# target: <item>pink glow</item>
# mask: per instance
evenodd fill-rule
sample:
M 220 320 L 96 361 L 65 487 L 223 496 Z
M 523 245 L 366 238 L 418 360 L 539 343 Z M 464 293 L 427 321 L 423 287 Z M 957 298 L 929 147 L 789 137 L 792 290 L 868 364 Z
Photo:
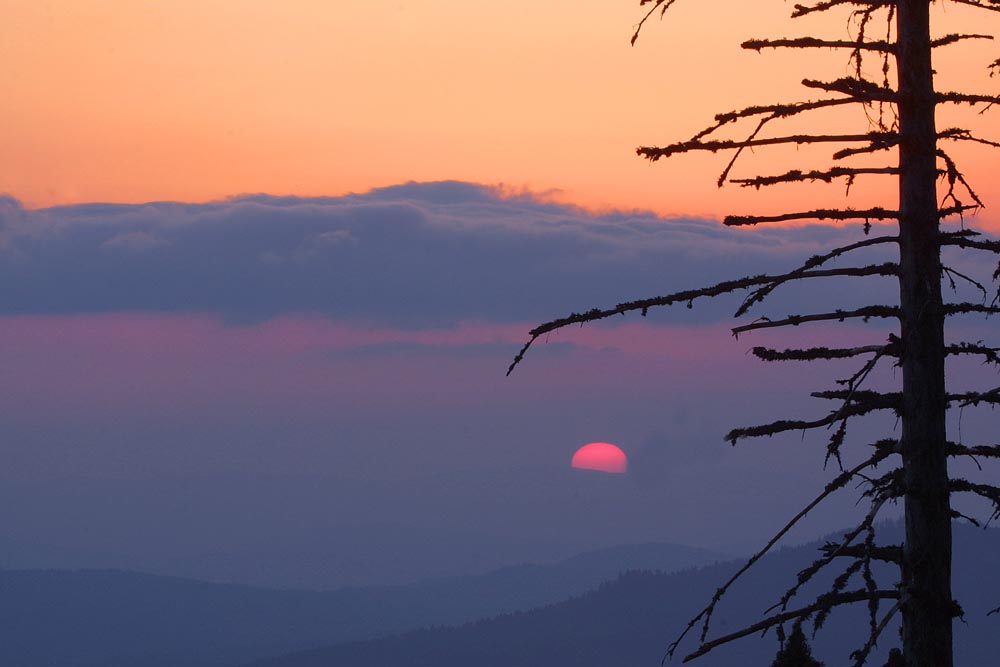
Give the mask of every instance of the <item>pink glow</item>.
M 628 463 L 626 454 L 614 444 L 602 442 L 595 442 L 586 445 L 577 450 L 572 457 L 571 464 L 572 468 L 601 471 L 601 472 L 621 474 L 626 472 Z
M 133 314 L 0 317 L 0 343 L 5 351 L 0 396 L 1 409 L 22 414 L 111 413 L 129 409 L 161 414 L 212 413 L 234 409 L 272 410 L 286 414 L 329 412 L 334 406 L 349 410 L 437 405 L 519 404 L 543 396 L 573 402 L 584 400 L 606 401 L 609 390 L 621 401 L 667 401 L 699 391 L 720 391 L 753 378 L 753 385 L 765 393 L 820 382 L 807 374 L 789 375 L 746 354 L 750 346 L 765 341 L 775 347 L 795 343 L 790 333 L 735 341 L 723 325 L 676 326 L 631 322 L 619 325 L 586 327 L 551 336 L 547 342 L 572 344 L 553 350 L 541 339 L 512 377 L 505 377 L 506 366 L 524 340 L 531 323 L 501 324 L 466 322 L 451 328 L 411 330 L 340 323 L 317 317 L 280 318 L 251 326 L 229 326 L 209 316 Z M 815 327 L 804 333 L 818 340 L 832 335 L 840 344 L 870 342 L 872 334 L 844 327 L 835 332 Z

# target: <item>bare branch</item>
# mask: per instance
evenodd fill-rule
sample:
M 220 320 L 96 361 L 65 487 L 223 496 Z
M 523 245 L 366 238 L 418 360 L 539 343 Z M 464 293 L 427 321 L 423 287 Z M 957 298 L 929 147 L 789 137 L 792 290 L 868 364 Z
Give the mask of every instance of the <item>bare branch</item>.
M 814 561 L 807 567 L 798 573 L 795 584 L 784 593 L 778 603 L 769 608 L 767 612 L 780 608 L 783 612 L 800 589 L 821 571 L 847 550 L 851 548 L 854 541 L 860 534 L 871 527 L 888 498 L 884 496 L 875 500 L 867 513 L 860 523 L 844 535 L 840 543 L 827 543 L 821 550 L 825 553 L 822 557 Z M 838 593 L 843 590 L 855 568 L 854 564 L 835 582 L 831 592 Z M 816 619 L 817 628 L 823 624 L 825 616 L 821 611 L 821 616 Z M 866 541 L 862 546 L 869 550 L 873 545 Z
M 963 128 L 950 128 L 943 131 L 938 134 L 938 139 L 945 139 L 957 141 L 965 141 L 982 144 L 994 148 L 1000 148 L 1000 143 L 977 137 L 968 130 Z
M 864 590 L 858 590 L 825 598 L 821 597 L 817 602 L 799 609 L 774 615 L 745 628 L 703 644 L 695 651 L 685 657 L 683 662 L 688 662 L 709 652 L 715 648 L 740 638 L 762 631 L 791 620 L 807 617 L 822 609 L 874 599 L 899 599 L 900 595 L 898 591 L 890 590 L 878 590 L 874 594 Z
M 846 405 L 824 417 L 812 421 L 800 420 L 779 420 L 768 424 L 732 429 L 723 439 L 734 445 L 738 440 L 746 438 L 771 436 L 792 431 L 803 431 L 830 426 L 838 421 L 868 414 L 879 410 L 893 409 L 897 406 L 874 402 L 870 403 L 857 403 Z
M 815 5 L 807 6 L 796 4 L 790 17 L 797 18 L 812 13 L 826 11 L 835 7 L 844 5 L 865 6 L 875 8 L 884 7 L 892 4 L 887 0 L 826 0 Z
M 991 35 L 983 34 L 950 34 L 943 37 L 931 41 L 932 48 L 953 44 L 961 41 L 973 39 L 978 40 L 992 40 L 995 38 Z
M 869 655 L 876 645 L 878 639 L 890 621 L 901 609 L 903 602 L 901 597 L 872 630 L 868 640 L 862 649 L 852 653 L 850 657 L 855 660 L 854 667 L 862 667 L 865 663 Z
M 788 349 L 780 351 L 764 347 L 755 347 L 750 351 L 758 358 L 765 361 L 803 361 L 826 360 L 849 358 L 871 353 L 878 353 L 889 354 L 887 345 L 871 345 L 853 348 L 834 348 L 818 347 L 803 349 Z
M 676 0 L 640 0 L 640 6 L 651 3 L 653 3 L 653 7 L 648 12 L 640 21 L 636 26 L 634 33 L 631 39 L 631 45 L 634 45 L 638 38 L 642 28 L 648 19 L 659 9 L 662 16 Z
M 949 443 L 948 447 L 949 455 L 954 457 L 963 456 L 991 458 L 1000 458 L 1000 445 L 991 445 L 967 446 L 955 443 Z
M 891 142 L 886 142 L 872 143 L 867 146 L 850 148 L 845 148 L 833 153 L 832 158 L 836 160 L 842 160 L 853 156 L 869 154 L 888 150 L 896 146 L 898 142 L 893 141 Z
M 686 303 L 690 306 L 695 299 L 715 297 L 758 285 L 766 285 L 787 280 L 791 276 L 798 278 L 824 277 L 840 275 L 846 276 L 863 275 L 892 275 L 893 268 L 884 265 L 870 269 L 842 269 L 815 271 L 797 270 L 794 274 L 774 275 L 760 275 L 737 280 L 725 281 L 706 288 L 682 291 L 667 295 L 618 304 L 614 308 L 604 309 L 593 309 L 584 313 L 576 313 L 541 325 L 529 331 L 529 339 L 515 357 L 507 371 L 508 376 L 523 359 L 525 354 L 532 344 L 541 336 L 571 325 L 588 323 L 639 310 L 644 316 L 651 308 L 682 303 Z M 869 245 L 882 241 L 875 239 L 869 239 Z M 845 253 L 849 249 L 842 249 Z
M 809 181 L 820 181 L 829 183 L 838 178 L 851 178 L 861 175 L 899 175 L 899 170 L 895 167 L 871 168 L 861 168 L 835 167 L 828 170 L 803 172 L 799 170 L 793 170 L 780 175 L 770 176 L 762 176 L 745 179 L 731 179 L 729 182 L 746 187 L 752 187 L 759 188 L 776 184 Z
M 806 87 L 844 94 L 854 99 L 866 102 L 896 102 L 898 98 L 895 92 L 890 89 L 883 88 L 874 82 L 857 78 L 846 77 L 829 82 L 807 79 L 802 80 L 802 85 Z
M 983 345 L 980 343 L 970 343 L 965 342 L 946 346 L 946 355 L 977 355 L 985 357 L 984 363 L 1000 364 L 1000 348 L 996 348 Z
M 777 118 L 773 115 L 761 119 L 755 129 L 739 148 L 736 149 L 731 159 L 717 179 L 717 187 L 722 187 L 739 158 L 750 143 L 756 140 L 757 135 L 761 132 L 767 123 Z
M 736 337 L 741 333 L 754 330 L 787 326 L 797 326 L 803 323 L 819 321 L 842 321 L 852 318 L 899 318 L 899 308 L 892 306 L 868 306 L 849 311 L 839 310 L 833 312 L 809 315 L 793 315 L 781 320 L 762 319 L 749 324 L 736 327 L 731 330 Z
M 1000 241 L 990 240 L 981 240 L 968 238 L 964 235 L 960 235 L 956 232 L 942 234 L 941 245 L 950 245 L 964 248 L 977 249 L 1000 254 Z
M 755 290 L 746 297 L 734 316 L 741 317 L 754 305 L 761 302 L 778 287 L 790 281 L 808 277 L 859 277 L 882 276 L 899 276 L 899 264 L 888 262 L 880 265 L 873 265 L 865 267 L 807 271 L 804 267 L 780 277 L 776 277 L 774 281 Z
M 942 266 L 942 272 L 948 276 L 953 290 L 957 288 L 954 279 L 956 277 L 968 283 L 979 290 L 983 295 L 984 299 L 988 297 L 988 292 L 985 286 L 978 281 L 950 267 Z
M 800 38 L 770 39 L 754 39 L 745 41 L 741 44 L 742 48 L 759 52 L 766 48 L 844 48 L 887 53 L 895 53 L 895 45 L 885 41 L 873 41 L 859 44 L 855 41 L 843 40 L 826 40 L 810 37 L 802 37 Z
M 876 546 L 869 549 L 865 544 L 842 546 L 833 543 L 829 543 L 820 548 L 827 554 L 836 557 L 862 558 L 867 554 L 873 559 L 898 565 L 902 563 L 902 547 L 898 545 L 880 547 Z
M 988 315 L 1000 313 L 1000 307 L 982 304 L 964 303 L 958 304 L 946 304 L 943 309 L 946 316 L 951 316 L 961 314 L 981 313 Z
M 994 405 L 1000 404 L 1000 386 L 984 392 L 968 392 L 956 394 L 948 394 L 947 399 L 949 403 L 958 403 L 960 407 L 977 406 L 982 403 Z
M 947 152 L 941 149 L 937 149 L 936 153 L 945 163 L 944 175 L 948 182 L 949 188 L 943 199 L 943 204 L 950 202 L 958 206 L 962 206 L 962 202 L 957 197 L 955 193 L 956 184 L 961 184 L 977 206 L 982 207 L 985 205 L 957 167 L 957 165 Z
M 791 279 L 802 275 L 807 271 L 855 250 L 867 247 L 899 242 L 897 236 L 882 236 L 864 239 L 860 241 L 833 249 L 823 254 L 811 256 L 797 269 L 787 274 Z M 749 295 L 736 313 L 737 318 L 745 313 L 752 305 L 761 301 L 769 295 L 781 282 L 763 286 Z
M 745 564 L 721 586 L 717 589 L 708 605 L 693 618 L 689 622 L 683 631 L 668 647 L 668 655 L 672 656 L 685 636 L 701 621 L 704 621 L 701 639 L 703 643 L 707 634 L 712 615 L 719 602 L 733 584 L 776 545 L 785 535 L 827 497 L 844 487 L 853 477 L 868 467 L 875 467 L 892 453 L 892 449 L 880 441 L 876 446 L 876 453 L 852 469 L 840 474 L 827 484 L 823 491 L 785 524 L 768 542 L 765 546 L 747 560 Z
M 975 483 L 965 479 L 959 478 L 952 478 L 949 482 L 949 493 L 967 493 L 976 495 L 990 501 L 993 509 L 990 520 L 1000 517 L 1000 488 L 990 485 Z
M 728 226 L 739 226 L 754 225 L 763 223 L 808 220 L 881 220 L 898 219 L 899 215 L 898 211 L 887 210 L 879 207 L 863 210 L 845 209 L 819 209 L 810 211 L 789 213 L 769 216 L 725 216 L 723 223 Z
M 901 404 L 901 394 L 897 392 L 886 393 L 871 391 L 865 391 L 848 388 L 849 389 L 828 390 L 811 392 L 810 396 L 818 399 L 849 401 L 875 409 L 898 409 Z
M 984 0 L 952 0 L 958 4 L 962 4 L 989 11 L 1000 12 L 1000 5 L 996 5 L 995 0 L 982 1 Z
M 896 133 L 872 132 L 864 134 L 840 135 L 794 135 L 759 139 L 737 140 L 721 140 L 705 141 L 697 140 L 681 142 L 663 147 L 640 146 L 636 150 L 637 154 L 654 162 L 673 155 L 696 151 L 717 152 L 721 150 L 735 150 L 771 145 L 796 144 L 862 142 L 879 142 L 896 139 Z
M 1000 102 L 1000 97 L 996 96 L 969 94 L 953 92 L 939 93 L 937 95 L 938 103 L 971 104 L 984 103 L 986 106 L 978 113 L 983 114 L 994 105 Z
M 816 101 L 767 105 L 758 105 L 747 107 L 741 110 L 722 113 L 715 116 L 715 124 L 706 128 L 694 136 L 690 141 L 695 141 L 711 134 L 722 127 L 738 120 L 763 115 L 770 115 L 776 119 L 787 118 L 798 114 L 817 109 L 862 103 L 858 100 L 837 98 L 839 99 L 824 99 Z

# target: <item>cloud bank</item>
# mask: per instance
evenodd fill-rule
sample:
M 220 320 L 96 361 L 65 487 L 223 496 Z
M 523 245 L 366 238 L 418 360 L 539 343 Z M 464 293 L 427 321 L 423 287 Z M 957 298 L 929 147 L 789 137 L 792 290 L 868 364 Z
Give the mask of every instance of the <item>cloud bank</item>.
M 142 205 L 87 204 L 28 211 L 12 198 L 0 199 L 0 315 L 128 312 L 209 313 L 234 322 L 254 322 L 291 314 L 320 314 L 334 319 L 410 328 L 451 325 L 463 321 L 538 321 L 574 311 L 687 288 L 750 273 L 788 270 L 814 252 L 861 237 L 860 226 L 743 230 L 726 229 L 716 221 L 686 218 L 666 219 L 644 211 L 595 214 L 574 207 L 541 201 L 529 195 L 511 196 L 495 188 L 460 182 L 409 183 L 361 194 L 326 198 L 299 198 L 258 195 L 205 204 L 161 202 Z M 781 308 L 834 297 L 844 286 L 831 282 L 785 293 Z M 691 323 L 728 317 L 734 307 L 731 301 L 665 315 L 667 320 Z

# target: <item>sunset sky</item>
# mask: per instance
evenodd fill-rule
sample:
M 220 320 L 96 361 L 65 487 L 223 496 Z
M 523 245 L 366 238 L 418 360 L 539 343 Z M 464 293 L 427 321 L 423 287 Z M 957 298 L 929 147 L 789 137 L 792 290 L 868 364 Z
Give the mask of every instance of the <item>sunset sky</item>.
M 789 2 L 678 2 L 663 21 L 652 20 L 634 49 L 628 41 L 644 9 L 630 0 L 595 2 L 515 0 L 503 3 L 407 0 L 378 3 L 334 3 L 323 0 L 179 0 L 167 3 L 150 0 L 3 0 L 0 4 L 0 81 L 6 100 L 0 107 L 0 188 L 32 207 L 81 202 L 206 201 L 244 193 L 337 195 L 410 181 L 456 179 L 531 191 L 593 208 L 648 208 L 664 214 L 718 215 L 739 208 L 783 207 L 811 201 L 817 195 L 794 185 L 773 195 L 742 197 L 732 185 L 720 194 L 713 185 L 724 156 L 695 156 L 651 166 L 634 156 L 635 146 L 677 142 L 708 124 L 715 113 L 758 103 L 809 98 L 798 82 L 805 76 L 833 79 L 847 72 L 844 53 L 751 53 L 737 46 L 748 37 L 818 34 L 843 39 L 851 33 L 840 12 L 791 22 Z M 987 42 L 950 47 L 939 61 L 943 89 L 995 90 L 985 71 L 996 50 Z M 742 164 L 744 174 L 823 165 L 826 151 L 761 151 Z M 989 177 L 992 156 L 985 150 L 961 151 L 967 170 L 987 195 L 998 191 Z M 938 17 L 942 35 L 974 14 L 957 4 L 945 3 Z M 868 129 L 864 114 L 856 110 L 837 120 L 856 131 Z M 835 127 L 834 118 L 817 114 L 808 127 Z M 963 118 L 988 129 L 991 124 L 972 113 Z M 826 193 L 833 204 L 844 200 L 838 187 Z
M 722 214 L 895 202 L 892 185 L 859 181 L 848 200 L 842 187 L 787 186 L 759 192 L 714 186 L 727 155 L 686 155 L 652 165 L 634 155 L 637 146 L 686 140 L 720 112 L 760 103 L 810 99 L 801 78 L 836 79 L 849 69 L 844 53 L 751 53 L 738 48 L 745 37 L 853 34 L 843 13 L 790 23 L 788 2 L 683 0 L 628 44 L 643 9 L 636 0 L 569 0 L 332 2 L 325 0 L 0 0 L 0 393 L 0 539 L 111 554 L 99 563 L 225 579 L 261 568 L 168 568 L 204 553 L 252 553 L 274 547 L 260 532 L 283 531 L 290 551 L 339 554 L 364 564 L 365 531 L 372 525 L 405 525 L 404 533 L 483 547 L 447 571 L 471 570 L 624 542 L 665 539 L 724 548 L 752 544 L 830 476 L 822 467 L 825 432 L 803 443 L 798 434 L 732 450 L 721 441 L 730 427 L 827 410 L 807 394 L 857 370 L 843 365 L 806 373 L 762 364 L 747 354 L 752 345 L 881 343 L 889 330 L 885 322 L 811 328 L 734 340 L 728 330 L 738 299 L 559 333 L 539 342 L 511 379 L 503 374 L 532 325 L 567 313 L 755 273 L 793 268 L 811 254 L 861 237 L 860 225 L 733 230 L 718 224 Z M 755 317 L 894 300 L 893 284 L 866 279 L 781 290 Z M 940 88 L 996 92 L 985 65 L 997 58 L 997 44 L 972 42 L 942 51 Z M 959 145 L 952 152 L 989 207 L 966 223 L 992 230 L 1000 228 L 997 151 Z M 592 477 L 566 477 L 574 450 L 592 440 L 618 444 L 629 456 L 628 473 L 613 487 Z M 790 148 L 745 155 L 734 176 L 829 166 L 828 150 Z M 856 110 L 790 123 L 789 130 L 867 132 L 873 126 Z M 941 128 L 961 123 L 996 141 L 997 116 L 965 109 L 942 112 Z M 938 35 L 969 24 L 970 11 L 940 2 Z M 818 519 L 815 534 L 844 525 L 854 497 Z M 994 267 L 977 257 L 958 265 L 987 279 Z M 343 580 L 294 580 L 305 587 L 368 581 L 345 573 Z M 989 335 L 988 325 L 959 322 L 972 341 Z M 890 432 L 894 421 L 875 419 L 859 435 Z M 989 375 L 971 366 L 952 376 L 963 381 Z M 992 427 L 966 414 L 966 435 Z M 303 479 L 319 479 L 316 496 L 300 495 Z M 273 481 L 274 505 L 253 485 Z M 428 565 L 396 579 L 443 573 Z M 899 380 L 888 367 L 876 382 Z M 977 15 L 976 31 L 996 31 Z

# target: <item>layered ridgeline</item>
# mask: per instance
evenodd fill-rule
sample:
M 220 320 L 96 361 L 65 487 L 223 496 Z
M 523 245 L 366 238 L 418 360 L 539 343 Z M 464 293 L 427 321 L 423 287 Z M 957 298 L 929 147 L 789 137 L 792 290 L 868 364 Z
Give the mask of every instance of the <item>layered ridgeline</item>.
M 583 596 L 524 613 L 517 613 L 453 628 L 428 629 L 372 641 L 344 644 L 251 663 L 255 667 L 470 667 L 602 667 L 618 665 L 657 667 L 668 644 L 739 564 L 725 563 L 690 571 L 668 574 L 645 572 L 631 572 Z M 956 526 L 955 588 L 965 609 L 965 623 L 956 623 L 956 663 L 967 665 L 993 664 L 1000 645 L 1000 614 L 986 615 L 1000 604 L 1000 574 L 994 565 L 1000 549 L 1000 531 Z M 753 575 L 736 585 L 716 613 L 716 628 L 723 633 L 737 630 L 753 620 L 780 596 L 790 575 L 813 560 L 819 543 L 779 551 L 758 563 Z M 848 654 L 865 642 L 869 625 L 863 604 L 858 608 L 835 610 L 813 642 L 814 654 L 829 665 L 847 664 Z M 693 663 L 711 667 L 741 667 L 770 664 L 778 647 L 773 633 L 762 639 L 755 635 L 722 647 Z M 887 628 L 870 664 L 881 665 L 889 648 L 898 645 L 897 628 Z M 899 528 L 890 526 L 884 532 L 898 532 Z
M 453 624 L 553 603 L 584 592 L 632 568 L 672 571 L 718 560 L 724 557 L 704 550 L 669 544 L 644 544 L 593 551 L 554 564 L 514 566 L 479 575 L 438 579 L 405 586 L 351 588 L 330 592 L 281 591 L 111 570 L 0 570 L 0 665 L 80 667 L 222 667 L 303 648 L 388 635 L 427 626 Z
M 363 666 L 583 667 L 614 664 L 656 667 L 667 644 L 740 562 L 712 563 L 713 554 L 669 545 L 646 545 L 593 552 L 558 564 L 512 567 L 483 575 L 440 580 L 398 587 L 348 589 L 327 593 L 271 590 L 111 571 L 0 571 L 0 664 L 22 667 L 188 667 L 250 665 L 254 667 Z M 956 625 L 959 664 L 990 664 L 1000 645 L 1000 615 L 985 616 L 1000 603 L 1000 575 L 993 566 L 1000 549 L 1000 530 L 956 529 L 955 589 L 962 597 L 967 622 Z M 737 629 L 779 597 L 790 575 L 814 558 L 818 543 L 780 550 L 762 560 L 720 608 L 716 619 L 722 632 Z M 815 654 L 829 665 L 842 664 L 868 628 L 863 609 L 835 612 L 814 642 Z M 770 664 L 776 648 L 773 636 L 745 639 L 699 660 L 706 667 Z M 894 628 L 883 634 L 882 652 L 894 644 Z M 617 575 L 630 567 L 644 570 Z

